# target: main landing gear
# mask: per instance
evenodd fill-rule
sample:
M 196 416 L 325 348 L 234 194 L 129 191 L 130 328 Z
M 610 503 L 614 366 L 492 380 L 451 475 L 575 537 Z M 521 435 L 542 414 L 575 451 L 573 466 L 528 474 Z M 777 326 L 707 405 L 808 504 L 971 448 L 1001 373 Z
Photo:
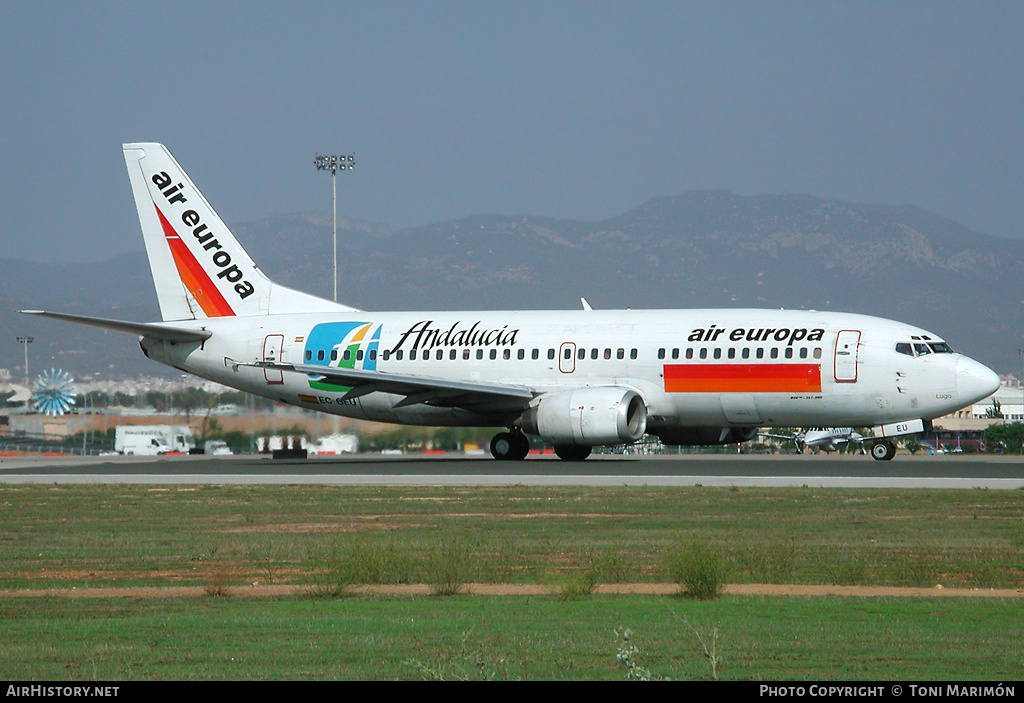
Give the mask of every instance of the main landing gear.
M 588 446 L 572 445 L 566 445 L 564 446 L 555 446 L 554 449 L 556 455 L 561 459 L 565 461 L 583 461 L 592 453 L 592 447 Z
M 490 444 L 491 455 L 496 459 L 517 461 L 525 459 L 529 452 L 530 446 L 529 440 L 519 428 L 513 428 L 506 432 L 501 432 L 493 437 Z M 590 446 L 566 445 L 553 447 L 555 454 L 561 459 L 567 461 L 582 461 L 590 455 L 592 450 Z
M 871 448 L 871 455 L 876 460 L 889 461 L 895 456 L 896 450 L 895 446 L 891 441 L 885 440 L 881 440 L 874 443 Z
M 499 460 L 523 460 L 528 455 L 530 447 L 529 440 L 524 433 L 517 428 L 513 428 L 508 432 L 499 433 L 492 438 L 490 445 L 490 450 L 493 457 Z

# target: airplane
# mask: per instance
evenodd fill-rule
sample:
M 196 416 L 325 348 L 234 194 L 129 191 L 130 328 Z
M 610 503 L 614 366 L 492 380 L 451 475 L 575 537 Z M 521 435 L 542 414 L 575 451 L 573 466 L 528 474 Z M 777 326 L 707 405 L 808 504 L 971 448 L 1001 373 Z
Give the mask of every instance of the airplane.
M 839 312 L 746 309 L 596 310 L 584 301 L 583 310 L 369 312 L 278 285 L 260 270 L 164 145 L 153 143 L 129 143 L 123 151 L 160 308 L 162 321 L 143 323 L 33 310 L 24 313 L 136 335 L 147 358 L 203 378 L 299 407 L 364 420 L 412 425 L 502 427 L 490 443 L 491 454 L 498 460 L 522 460 L 529 454 L 529 434 L 541 438 L 562 460 L 585 460 L 595 447 L 631 444 L 650 434 L 670 445 L 733 444 L 753 439 L 761 428 L 832 424 L 874 428 L 873 458 L 891 460 L 896 450 L 890 437 L 925 432 L 933 419 L 983 399 L 999 388 L 999 377 L 986 366 L 953 350 L 940 336 L 914 326 L 872 316 Z
M 814 451 L 822 450 L 828 452 L 838 451 L 839 445 L 851 443 L 862 444 L 866 438 L 851 427 L 810 427 L 791 436 L 778 434 L 764 433 L 759 433 L 759 436 L 793 441 L 801 454 L 806 448 L 810 448 Z

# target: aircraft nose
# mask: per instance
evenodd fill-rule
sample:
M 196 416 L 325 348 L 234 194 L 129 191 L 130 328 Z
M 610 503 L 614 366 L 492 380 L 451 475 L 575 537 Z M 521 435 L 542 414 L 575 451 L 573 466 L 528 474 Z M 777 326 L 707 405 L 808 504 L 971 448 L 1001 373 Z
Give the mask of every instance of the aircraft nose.
M 959 402 L 965 406 L 979 401 L 993 394 L 1000 387 L 1000 381 L 998 375 L 990 369 L 982 364 L 967 357 L 962 357 L 957 361 L 956 370 L 956 384 Z

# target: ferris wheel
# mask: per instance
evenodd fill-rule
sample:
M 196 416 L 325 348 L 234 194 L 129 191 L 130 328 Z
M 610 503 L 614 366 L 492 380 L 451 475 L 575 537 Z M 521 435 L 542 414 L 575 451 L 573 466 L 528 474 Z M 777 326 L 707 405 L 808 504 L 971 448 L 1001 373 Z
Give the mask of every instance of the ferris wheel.
M 38 376 L 32 385 L 31 394 L 34 407 L 40 412 L 53 417 L 65 414 L 76 401 L 76 392 L 73 383 L 74 379 L 67 373 L 61 370 L 51 368 Z

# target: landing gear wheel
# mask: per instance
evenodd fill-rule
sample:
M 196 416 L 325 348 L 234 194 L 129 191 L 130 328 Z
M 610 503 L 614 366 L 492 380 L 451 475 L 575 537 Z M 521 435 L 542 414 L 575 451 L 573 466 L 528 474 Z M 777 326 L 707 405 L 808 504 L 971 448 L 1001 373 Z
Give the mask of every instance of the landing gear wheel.
M 529 452 L 529 439 L 521 432 L 512 431 L 514 432 L 503 432 L 495 435 L 490 444 L 490 450 L 493 457 L 499 460 L 520 460 L 525 459 Z
M 588 446 L 568 445 L 554 447 L 555 454 L 561 459 L 567 461 L 581 461 L 586 459 L 591 453 L 592 447 Z
M 514 445 L 514 451 L 511 457 L 515 460 L 523 460 L 528 456 L 530 449 L 530 442 L 528 437 L 523 433 L 519 431 L 515 431 L 511 433 Z
M 875 460 L 890 461 L 895 455 L 896 449 L 893 443 L 884 439 L 873 444 L 871 448 L 871 455 Z

